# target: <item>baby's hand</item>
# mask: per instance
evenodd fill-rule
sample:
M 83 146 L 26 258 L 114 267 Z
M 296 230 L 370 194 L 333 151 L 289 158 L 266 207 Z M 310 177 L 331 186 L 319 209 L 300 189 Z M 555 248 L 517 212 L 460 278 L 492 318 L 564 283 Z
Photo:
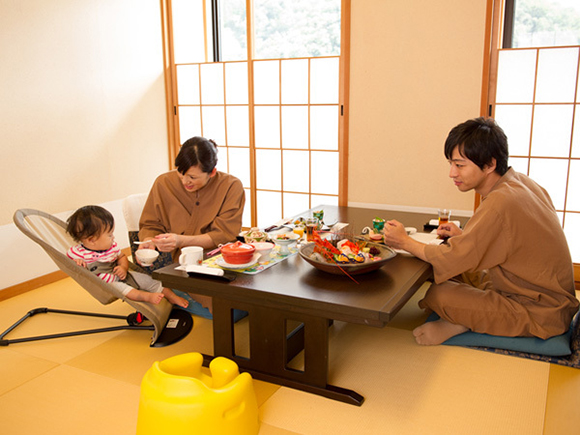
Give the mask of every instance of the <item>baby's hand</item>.
M 116 266 L 113 270 L 113 273 L 117 276 L 122 280 L 123 280 L 126 278 L 127 274 L 127 269 L 124 268 L 120 266 Z
M 86 268 L 86 264 L 84 260 L 78 259 L 74 259 L 75 263 L 80 266 Z

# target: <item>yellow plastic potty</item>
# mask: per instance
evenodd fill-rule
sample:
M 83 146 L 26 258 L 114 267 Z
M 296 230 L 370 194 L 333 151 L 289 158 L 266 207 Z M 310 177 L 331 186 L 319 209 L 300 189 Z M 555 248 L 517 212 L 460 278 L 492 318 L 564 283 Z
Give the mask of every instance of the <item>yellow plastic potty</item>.
M 251 376 L 247 373 L 240 374 L 236 363 L 226 358 L 218 357 L 212 360 L 209 367 L 212 377 L 201 372 L 203 357 L 198 353 L 188 353 L 155 362 L 142 379 L 137 427 L 137 435 L 152 435 L 169 434 L 173 435 L 192 434 L 225 434 L 256 435 L 259 430 L 258 408 Z

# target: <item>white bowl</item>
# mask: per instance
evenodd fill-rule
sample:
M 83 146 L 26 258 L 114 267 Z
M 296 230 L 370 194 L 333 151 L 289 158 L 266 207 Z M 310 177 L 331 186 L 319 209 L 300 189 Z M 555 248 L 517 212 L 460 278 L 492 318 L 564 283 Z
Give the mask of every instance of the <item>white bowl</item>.
M 255 252 L 259 253 L 260 257 L 259 261 L 262 262 L 268 261 L 270 258 L 272 249 L 274 248 L 274 244 L 273 243 L 265 242 L 257 242 L 255 243 L 251 243 L 251 245 L 255 247 L 256 251 Z
M 290 252 L 288 246 L 292 244 L 297 242 L 300 237 L 298 234 L 292 233 L 282 233 L 271 237 L 272 241 L 280 247 L 279 251 L 281 255 L 288 255 Z
M 134 253 L 139 263 L 144 266 L 151 266 L 159 256 L 159 252 L 153 249 L 139 249 Z

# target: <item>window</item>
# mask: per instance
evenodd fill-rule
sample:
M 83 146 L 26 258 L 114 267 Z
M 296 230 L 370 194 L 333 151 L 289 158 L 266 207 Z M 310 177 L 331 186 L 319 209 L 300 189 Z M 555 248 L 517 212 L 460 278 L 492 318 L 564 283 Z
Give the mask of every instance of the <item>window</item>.
M 213 139 L 219 144 L 218 169 L 239 177 L 246 190 L 247 205 L 244 215 L 244 227 L 265 226 L 319 204 L 339 204 L 341 200 L 346 201 L 345 159 L 339 159 L 346 146 L 346 139 L 341 133 L 347 121 L 344 112 L 346 83 L 341 84 L 340 72 L 346 60 L 340 46 L 341 34 L 341 0 L 312 2 L 308 0 L 278 1 L 254 0 L 253 5 L 254 16 L 246 15 L 246 0 L 207 0 L 167 0 L 171 10 L 174 53 L 171 67 L 174 72 L 173 99 L 176 148 L 191 136 L 200 135 Z M 254 29 L 253 35 L 247 35 L 248 26 Z M 253 47 L 249 57 L 247 46 Z
M 503 48 L 552 47 L 557 46 L 580 45 L 580 2 L 576 0 L 507 0 L 506 3 Z
M 497 79 L 490 83 L 490 113 L 504 130 L 508 137 L 510 149 L 510 164 L 515 170 L 529 175 L 549 192 L 566 234 L 574 263 L 580 263 L 580 89 L 579 75 L 580 55 L 580 2 L 560 0 L 545 1 L 527 0 L 506 1 L 506 21 L 508 28 L 504 34 L 503 45 L 508 48 L 496 48 L 491 62 L 497 64 Z M 513 33 L 510 38 L 509 23 L 513 23 Z

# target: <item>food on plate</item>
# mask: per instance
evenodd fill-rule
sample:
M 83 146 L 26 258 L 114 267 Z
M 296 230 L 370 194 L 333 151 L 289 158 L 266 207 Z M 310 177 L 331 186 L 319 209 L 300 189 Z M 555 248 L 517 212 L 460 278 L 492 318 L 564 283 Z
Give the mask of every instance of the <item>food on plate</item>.
M 375 246 L 368 249 L 364 247 L 364 243 L 357 243 L 353 242 L 348 239 L 343 239 L 339 241 L 335 245 L 329 241 L 318 238 L 315 242 L 315 246 L 313 252 L 309 257 L 315 260 L 322 262 L 344 264 L 359 264 L 376 261 L 382 259 L 377 255 L 381 253 Z

